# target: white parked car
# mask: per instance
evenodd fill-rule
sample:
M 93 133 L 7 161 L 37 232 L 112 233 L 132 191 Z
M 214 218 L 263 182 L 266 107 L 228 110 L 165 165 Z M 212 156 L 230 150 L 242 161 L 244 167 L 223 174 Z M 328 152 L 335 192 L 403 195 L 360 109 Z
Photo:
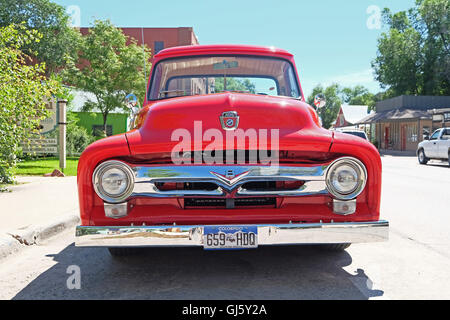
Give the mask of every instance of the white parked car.
M 429 160 L 434 159 L 442 160 L 446 160 L 450 163 L 450 128 L 442 128 L 437 130 L 432 134 L 430 138 L 420 143 L 419 143 L 417 152 L 418 158 L 420 164 L 427 164 Z
M 339 128 L 335 130 L 343 133 L 352 135 L 357 136 L 366 140 L 368 140 L 368 138 L 366 134 L 363 130 L 353 129 L 339 129 Z

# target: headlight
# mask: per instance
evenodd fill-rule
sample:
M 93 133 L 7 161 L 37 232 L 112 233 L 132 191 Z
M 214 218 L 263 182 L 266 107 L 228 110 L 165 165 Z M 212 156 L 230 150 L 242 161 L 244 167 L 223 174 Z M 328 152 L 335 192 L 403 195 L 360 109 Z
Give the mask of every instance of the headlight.
M 134 174 L 131 168 L 123 162 L 117 161 L 106 161 L 98 166 L 95 170 L 93 176 L 93 183 L 95 191 L 100 198 L 109 203 L 120 203 L 127 199 L 132 193 L 134 185 Z
M 326 182 L 329 192 L 338 199 L 343 200 L 350 200 L 354 199 L 361 194 L 365 187 L 367 178 L 367 172 L 365 166 L 358 160 L 354 158 L 347 157 L 341 158 L 335 161 L 329 166 L 326 176 Z

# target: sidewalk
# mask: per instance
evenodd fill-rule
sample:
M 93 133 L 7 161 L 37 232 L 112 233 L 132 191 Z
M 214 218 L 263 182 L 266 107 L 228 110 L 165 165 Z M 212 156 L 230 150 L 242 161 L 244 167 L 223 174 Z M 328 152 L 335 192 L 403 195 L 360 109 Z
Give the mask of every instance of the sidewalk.
M 78 219 L 79 210 L 76 177 L 55 178 L 45 177 L 28 177 L 17 177 L 18 185 L 8 187 L 13 192 L 8 192 L 0 193 L 0 260 L 4 257 L 14 252 L 19 251 L 21 246 L 34 244 L 39 239 L 48 237 L 52 235 L 76 224 Z
M 405 151 L 387 150 L 382 149 L 380 150 L 379 151 L 381 156 L 389 156 L 408 157 L 414 157 L 416 156 L 416 152 L 414 151 Z
M 26 228 L 32 225 L 41 224 L 59 217 L 72 213 L 78 213 L 79 209 L 76 177 L 55 178 L 39 177 L 17 177 L 18 185 L 10 187 L 11 192 L 0 193 L 0 233 L 7 232 L 13 230 Z

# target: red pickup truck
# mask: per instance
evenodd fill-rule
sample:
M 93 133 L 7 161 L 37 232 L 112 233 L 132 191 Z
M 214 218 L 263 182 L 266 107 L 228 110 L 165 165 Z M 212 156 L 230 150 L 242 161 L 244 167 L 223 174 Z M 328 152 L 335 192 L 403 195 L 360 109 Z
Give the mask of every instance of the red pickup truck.
M 107 247 L 114 256 L 126 254 L 136 247 L 159 246 L 198 246 L 208 250 L 245 249 L 268 245 L 318 244 L 331 249 L 344 250 L 352 243 L 388 241 L 389 222 L 380 220 L 381 162 L 377 149 L 366 140 L 322 128 L 316 110 L 305 102 L 293 56 L 285 50 L 268 47 L 229 45 L 170 47 L 155 55 L 144 106 L 136 115 L 133 129 L 126 133 L 99 140 L 88 147 L 81 156 L 78 169 L 78 183 L 81 223 L 76 232 L 76 245 L 82 247 Z M 319 97 L 316 101 L 319 108 L 324 101 Z

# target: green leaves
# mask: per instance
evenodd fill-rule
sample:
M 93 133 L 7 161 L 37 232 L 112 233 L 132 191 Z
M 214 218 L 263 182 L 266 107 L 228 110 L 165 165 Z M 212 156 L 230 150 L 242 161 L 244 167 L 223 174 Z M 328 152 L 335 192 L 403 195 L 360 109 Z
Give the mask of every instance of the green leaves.
M 21 151 L 19 145 L 38 132 L 39 121 L 47 117 L 46 102 L 50 100 L 53 96 L 61 93 L 61 88 L 59 83 L 55 78 L 45 78 L 45 64 L 31 64 L 31 59 L 22 51 L 22 47 L 37 41 L 40 36 L 36 31 L 26 29 L 23 25 L 0 28 L 0 79 L 3 79 L 0 83 L 0 184 L 13 182 L 12 170 L 16 164 L 17 158 Z
M 250 80 L 246 79 L 241 80 L 230 77 L 228 77 L 227 80 L 227 90 L 232 91 L 247 91 L 251 93 L 256 93 L 256 90 L 255 86 Z M 219 77 L 215 78 L 215 88 L 216 92 L 220 92 L 224 91 L 224 78 L 220 78 Z
M 342 104 L 355 105 L 367 105 L 370 109 L 374 109 L 376 102 L 383 98 L 381 94 L 376 95 L 371 93 L 368 89 L 363 86 L 356 86 L 352 88 L 348 87 L 343 88 L 337 84 L 333 84 L 326 88 L 319 84 L 314 88 L 312 93 L 307 100 L 308 104 L 313 105 L 314 98 L 317 94 L 322 93 L 325 95 L 327 102 L 326 107 L 320 109 L 318 112 L 322 120 L 323 127 L 329 129 L 336 119 Z
M 382 87 L 388 89 L 389 96 L 409 94 L 414 95 L 450 95 L 450 41 L 449 37 L 450 23 L 450 0 L 418 0 L 415 7 L 405 12 L 391 13 L 389 9 L 384 10 L 383 15 L 385 23 L 389 26 L 389 30 L 383 33 L 379 39 L 377 57 L 372 63 L 376 76 Z
M 334 84 L 326 88 L 323 88 L 322 85 L 317 85 L 313 90 L 312 94 L 308 98 L 308 104 L 313 105 L 314 98 L 317 94 L 322 93 L 325 95 L 327 103 L 326 102 L 326 107 L 319 109 L 318 113 L 322 120 L 322 126 L 327 129 L 329 129 L 335 120 L 342 104 L 342 101 L 340 97 L 340 88 L 338 84 Z
M 366 88 L 363 86 L 358 85 L 353 88 L 344 88 L 340 91 L 342 99 L 345 104 L 352 105 L 365 105 L 369 106 L 369 109 L 373 109 L 377 101 L 376 95 L 372 93 Z
M 48 0 L 2 0 L 2 4 L 0 7 L 0 27 L 5 27 L 13 24 L 17 25 L 22 24 L 26 29 L 32 31 L 37 29 L 42 36 L 37 38 L 35 37 L 33 41 L 29 41 L 25 38 L 18 41 L 24 41 L 19 45 L 25 53 L 35 57 L 41 62 L 45 62 L 47 69 L 47 75 L 55 72 L 64 67 L 67 56 L 75 57 L 78 50 L 78 43 L 81 36 L 78 30 L 71 28 L 68 24 L 69 18 L 63 7 Z
M 135 92 L 142 104 L 144 99 L 147 81 L 144 71 L 144 60 L 145 58 L 148 75 L 150 70 L 150 50 L 146 47 L 142 48 L 136 44 L 136 40 L 127 38 L 122 31 L 114 26 L 108 21 L 96 20 L 88 35 L 84 36 L 80 42 L 80 53 L 78 59 L 68 58 L 68 67 L 63 73 L 67 82 L 82 90 L 93 93 L 96 97 L 96 101 L 90 101 L 84 107 L 84 111 L 99 110 L 103 115 L 105 124 L 109 113 L 118 108 L 128 111 L 124 103 L 124 99 L 127 93 Z

